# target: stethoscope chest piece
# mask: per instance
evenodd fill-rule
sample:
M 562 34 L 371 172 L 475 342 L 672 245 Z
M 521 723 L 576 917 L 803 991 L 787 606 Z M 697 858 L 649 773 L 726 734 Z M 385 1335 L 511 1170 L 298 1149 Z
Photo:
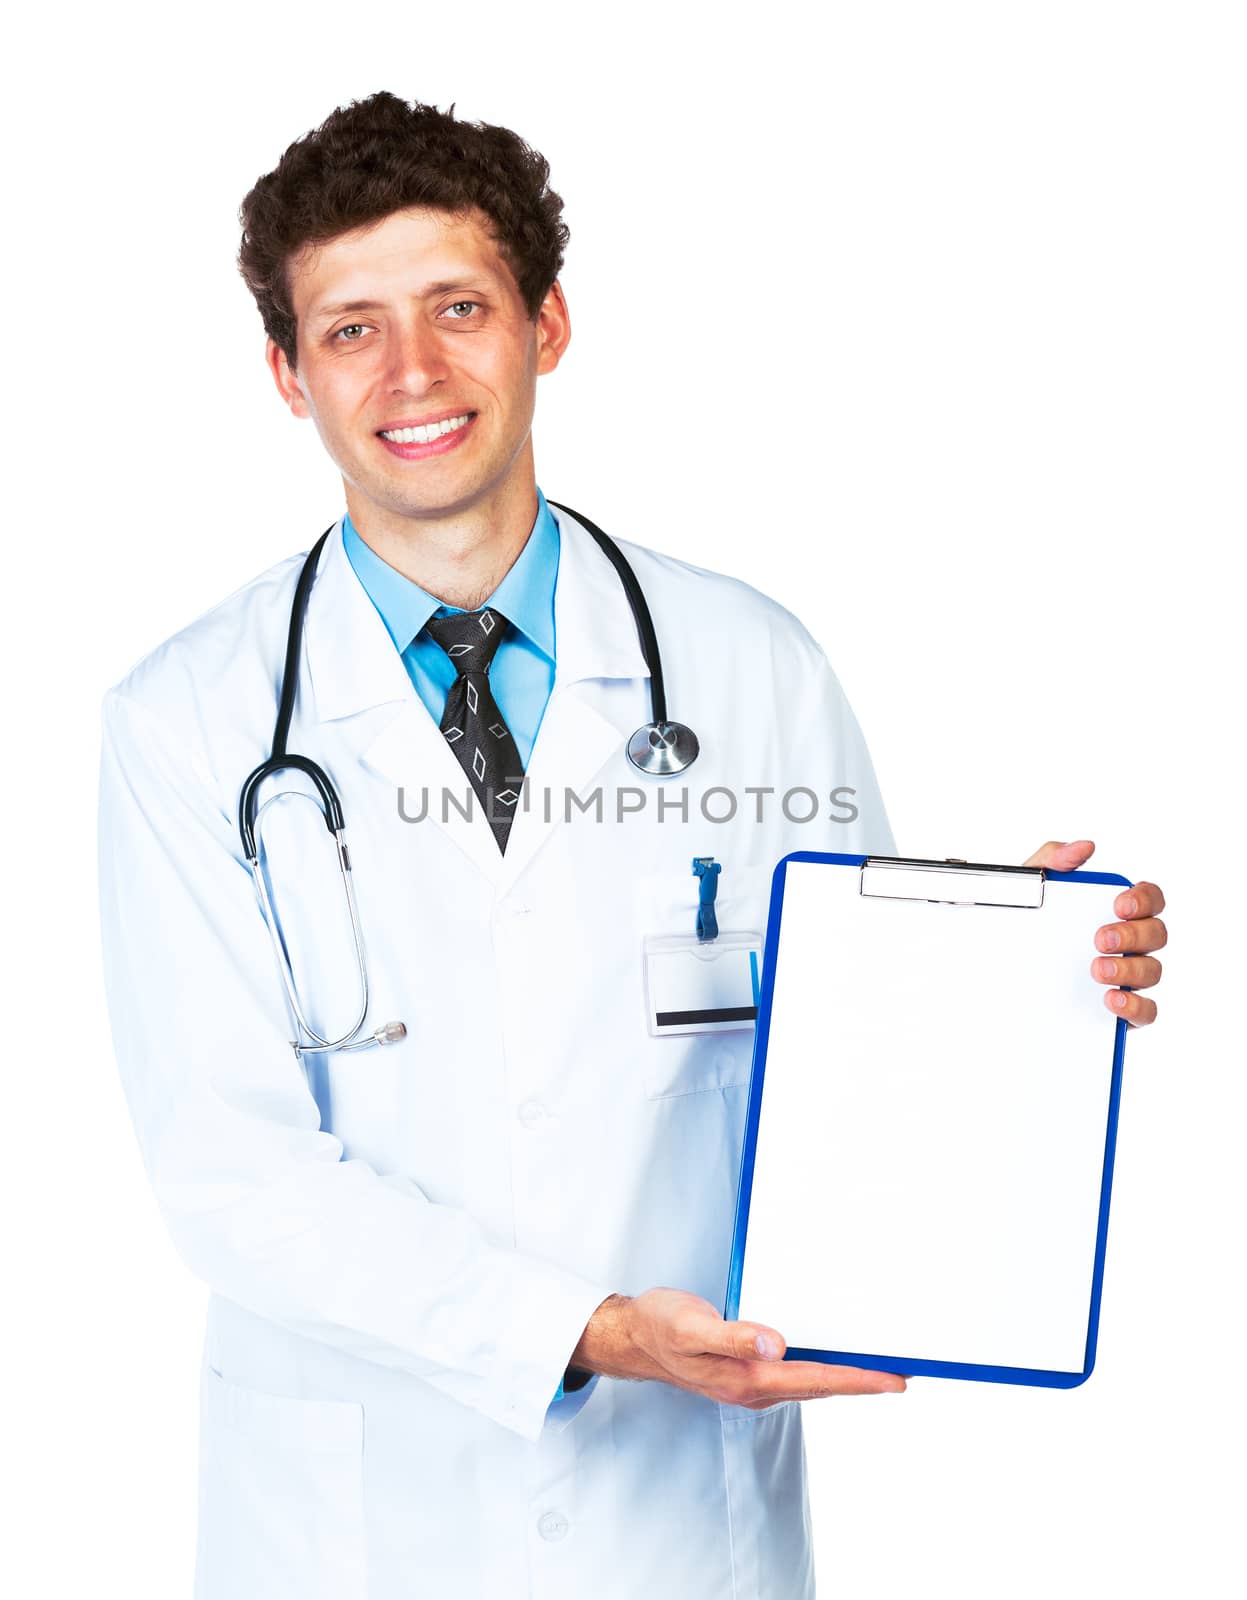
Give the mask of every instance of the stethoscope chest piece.
M 699 755 L 699 744 L 696 736 L 690 728 L 677 722 L 661 721 L 642 726 L 632 735 L 627 747 L 628 758 L 637 769 L 651 776 L 674 775 L 688 768 Z

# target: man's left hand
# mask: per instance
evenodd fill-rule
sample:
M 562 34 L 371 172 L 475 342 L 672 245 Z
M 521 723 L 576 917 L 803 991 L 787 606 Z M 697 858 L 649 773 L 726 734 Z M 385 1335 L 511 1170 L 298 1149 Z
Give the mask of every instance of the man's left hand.
M 1164 895 L 1156 884 L 1141 881 L 1119 893 L 1114 902 L 1114 911 L 1121 920 L 1098 928 L 1095 937 L 1095 948 L 1102 953 L 1089 964 L 1092 977 L 1102 984 L 1128 986 L 1131 991 L 1153 987 L 1160 980 L 1162 964 L 1149 953 L 1165 947 L 1168 931 L 1158 915 L 1165 907 Z M 1095 845 L 1086 839 L 1067 843 L 1047 842 L 1022 864 L 1029 867 L 1043 867 L 1055 871 L 1077 871 L 1093 853 Z M 1104 1001 L 1114 1015 L 1123 1016 L 1133 1027 L 1153 1023 L 1158 1011 L 1154 1001 L 1135 992 L 1125 993 L 1121 987 L 1109 987 Z

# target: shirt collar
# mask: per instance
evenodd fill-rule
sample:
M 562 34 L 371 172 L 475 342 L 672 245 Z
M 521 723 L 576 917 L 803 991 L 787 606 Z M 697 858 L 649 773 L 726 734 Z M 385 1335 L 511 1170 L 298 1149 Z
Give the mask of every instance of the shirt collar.
M 538 486 L 538 512 L 527 542 L 491 596 L 481 604 L 495 607 L 517 627 L 554 663 L 555 655 L 554 600 L 560 548 L 558 527 Z M 440 607 L 452 613 L 465 609 L 445 604 L 389 565 L 366 544 L 355 529 L 348 514 L 343 518 L 343 545 L 355 574 L 382 618 L 398 651 L 403 652 Z

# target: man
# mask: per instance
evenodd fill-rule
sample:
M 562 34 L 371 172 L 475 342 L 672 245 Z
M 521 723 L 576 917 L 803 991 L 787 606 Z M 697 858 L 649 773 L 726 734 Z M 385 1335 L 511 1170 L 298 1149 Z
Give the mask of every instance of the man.
M 102 901 L 109 992 L 118 1057 L 148 1170 L 178 1250 L 212 1288 L 202 1379 L 199 1600 L 517 1596 L 803 1596 L 814 1592 L 799 1399 L 904 1390 L 904 1376 L 785 1361 L 781 1330 L 721 1318 L 753 1035 L 750 1026 L 657 1037 L 646 1026 L 645 976 L 653 939 L 693 934 L 700 899 L 693 858 L 715 856 L 721 931 L 763 930 L 773 865 L 793 848 L 896 853 L 865 745 L 823 652 L 794 616 L 744 584 L 623 543 L 654 617 L 673 712 L 696 728 L 702 753 L 686 773 L 645 784 L 624 754 L 632 730 L 649 721 L 651 675 L 619 577 L 582 523 L 537 489 L 531 434 L 536 385 L 567 349 L 571 321 L 558 277 L 567 235 L 545 162 L 511 133 L 381 94 L 337 112 L 291 148 L 245 199 L 241 268 L 261 310 L 274 382 L 295 417 L 310 417 L 342 476 L 347 508 L 319 555 L 301 653 L 286 666 L 286 625 L 303 556 L 280 563 L 150 654 L 106 697 L 101 818 Z M 406 1036 L 376 1049 L 292 1055 L 290 1023 L 236 824 L 239 787 L 272 747 L 275 688 L 292 671 L 298 690 L 288 748 L 319 761 L 342 797 L 376 1024 L 402 1019 Z M 335 860 L 310 782 L 289 771 L 262 786 L 263 874 L 307 1021 L 329 1040 L 356 1011 L 358 981 Z M 1098 936 L 1092 978 L 1138 991 L 1159 978 L 1160 891 L 1140 883 Z M 1043 846 L 1030 863 L 1073 869 L 1092 852 L 1088 842 Z M 1136 1025 L 1154 1019 L 1152 1000 L 1114 987 L 1107 996 Z

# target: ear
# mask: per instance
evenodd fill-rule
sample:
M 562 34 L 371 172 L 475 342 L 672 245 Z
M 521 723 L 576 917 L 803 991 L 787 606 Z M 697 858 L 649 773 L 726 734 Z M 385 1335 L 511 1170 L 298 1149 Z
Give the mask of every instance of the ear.
M 561 286 L 556 279 L 544 299 L 536 320 L 538 346 L 537 371 L 539 375 L 552 371 L 558 364 L 570 341 L 571 334 L 570 317 Z
M 278 389 L 294 416 L 305 419 L 311 415 L 307 402 L 299 385 L 297 376 L 280 346 L 270 336 L 266 343 L 266 360 Z

